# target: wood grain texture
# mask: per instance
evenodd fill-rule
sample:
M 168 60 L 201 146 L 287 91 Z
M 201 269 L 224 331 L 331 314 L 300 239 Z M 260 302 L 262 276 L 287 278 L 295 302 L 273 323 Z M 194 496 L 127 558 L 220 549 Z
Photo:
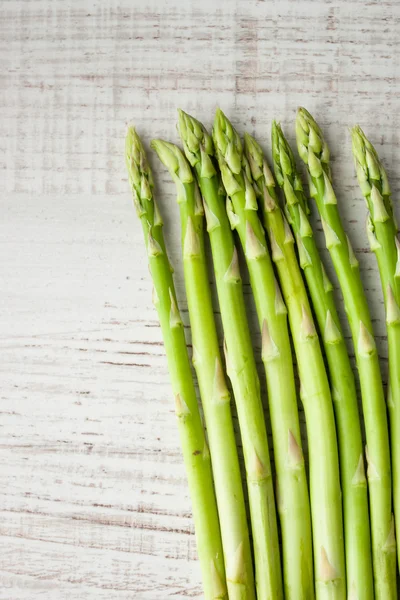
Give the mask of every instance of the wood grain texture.
M 390 175 L 395 199 L 399 191 L 400 4 L 394 0 L 328 0 L 234 1 L 127 0 L 97 2 L 50 0 L 3 0 L 0 6 L 1 95 L 0 136 L 1 204 L 0 391 L 0 600 L 128 600 L 201 598 L 201 589 L 190 508 L 160 332 L 151 302 L 151 287 L 140 228 L 132 208 L 123 159 L 125 122 L 133 120 L 146 143 L 154 136 L 176 141 L 176 109 L 178 105 L 210 125 L 215 107 L 220 104 L 240 131 L 255 132 L 269 153 L 269 129 L 272 118 L 279 118 L 292 141 L 295 108 L 303 103 L 323 125 L 333 153 L 333 170 L 341 209 L 362 270 L 374 320 L 385 377 L 387 352 L 381 290 L 374 258 L 368 251 L 364 226 L 366 210 L 353 173 L 348 127 L 358 121 L 376 144 Z M 170 254 L 176 269 L 177 291 L 186 325 L 188 321 L 183 286 L 174 185 L 151 154 Z M 245 287 L 258 362 L 260 352 L 254 308 L 247 282 Z

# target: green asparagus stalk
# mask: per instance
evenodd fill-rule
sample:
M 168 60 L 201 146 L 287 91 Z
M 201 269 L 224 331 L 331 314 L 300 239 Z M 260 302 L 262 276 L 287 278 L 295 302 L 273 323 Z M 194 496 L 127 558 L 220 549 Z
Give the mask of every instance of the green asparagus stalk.
M 254 548 L 257 594 L 258 600 L 283 598 L 275 503 L 267 436 L 260 391 L 260 387 L 247 320 L 237 253 L 225 206 L 225 192 L 220 184 L 215 163 L 212 158 L 214 151 L 212 139 L 201 124 L 195 119 L 180 111 L 179 116 L 179 130 L 186 156 L 196 173 L 203 197 L 208 231 L 210 238 L 218 295 L 225 336 L 227 371 L 231 380 L 237 407 L 243 447 L 247 479 Z M 232 567 L 227 563 L 228 580 Z
M 357 174 L 361 190 L 366 200 L 369 211 L 367 227 L 371 250 L 375 253 L 379 268 L 385 303 L 389 354 L 389 388 L 388 403 L 391 432 L 391 447 L 393 490 L 393 498 L 396 528 L 397 546 L 397 556 L 400 561 L 400 446 L 399 442 L 400 436 L 400 283 L 400 242 L 397 236 L 397 226 L 395 221 L 391 199 L 391 193 L 387 176 L 375 149 L 359 127 L 354 127 L 352 131 L 353 151 Z
M 305 411 L 307 427 L 310 465 L 310 490 L 314 551 L 314 567 L 316 583 L 316 595 L 318 600 L 344 599 L 346 595 L 342 515 L 338 454 L 335 425 L 331 395 L 323 358 L 306 291 L 295 253 L 293 237 L 289 226 L 279 206 L 275 189 L 275 182 L 258 142 L 245 133 L 245 151 L 259 195 L 264 224 L 269 236 L 273 259 L 277 269 L 287 307 L 301 383 L 301 395 Z
M 176 184 L 181 223 L 181 236 L 186 292 L 191 323 L 194 363 L 199 383 L 210 448 L 225 560 L 226 564 L 235 563 L 237 567 L 236 573 L 227 581 L 230 600 L 255 599 L 255 593 L 251 551 L 240 471 L 230 406 L 230 396 L 223 371 L 214 318 L 204 247 L 204 210 L 198 187 L 187 160 L 179 148 L 173 144 L 155 139 L 152 144 L 160 159 L 170 172 Z
M 217 159 L 221 170 L 223 182 L 228 195 L 227 210 L 232 229 L 237 230 L 245 255 L 250 275 L 262 337 L 262 357 L 265 366 L 273 440 L 278 489 L 282 491 L 277 504 L 282 532 L 282 546 L 285 598 L 289 600 L 312 599 L 314 595 L 310 506 L 301 441 L 294 373 L 287 321 L 287 312 L 278 287 L 265 237 L 265 233 L 257 212 L 257 203 L 249 163 L 244 155 L 240 138 L 225 115 L 219 109 L 215 118 L 213 136 Z
M 300 156 L 307 166 L 312 186 L 312 194 L 316 201 L 324 230 L 326 243 L 339 280 L 352 333 L 360 380 L 367 442 L 366 452 L 368 467 L 367 472 L 369 487 L 372 548 L 375 594 L 376 598 L 388 600 L 396 597 L 396 575 L 394 525 L 392 514 L 390 457 L 386 409 L 378 356 L 375 343 L 369 310 L 361 280 L 358 263 L 342 225 L 332 184 L 329 163 L 329 150 L 319 127 L 311 116 L 305 109 L 301 108 L 297 113 L 296 126 L 297 143 Z
M 191 498 L 199 558 L 201 566 L 206 600 L 227 599 L 224 563 L 216 500 L 214 492 L 210 457 L 200 416 L 187 350 L 184 332 L 178 308 L 170 264 L 167 256 L 162 229 L 162 220 L 153 196 L 153 179 L 141 141 L 133 127 L 129 127 L 126 138 L 126 164 L 135 207 L 141 222 L 145 240 L 150 270 L 154 285 L 153 300 L 159 315 L 175 402 L 175 406 L 181 442 Z
M 285 200 L 285 211 L 295 235 L 300 263 L 304 273 L 323 342 L 329 370 L 338 437 L 343 501 L 343 509 L 347 582 L 350 594 L 355 598 L 374 599 L 373 585 L 367 487 L 364 468 L 362 436 L 354 376 L 347 350 L 333 295 L 333 287 L 326 274 L 307 215 L 307 201 L 291 148 L 285 138 L 280 125 L 274 122 L 272 129 L 272 149 L 275 174 L 278 184 L 283 188 Z

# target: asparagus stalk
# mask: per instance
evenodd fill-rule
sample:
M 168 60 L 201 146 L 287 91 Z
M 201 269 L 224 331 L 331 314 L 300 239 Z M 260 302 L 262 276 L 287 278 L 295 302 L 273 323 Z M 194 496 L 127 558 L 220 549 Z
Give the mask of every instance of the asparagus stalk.
M 220 307 L 225 336 L 227 368 L 228 374 L 231 380 L 237 407 L 242 440 L 247 479 L 254 548 L 257 594 L 258 600 L 283 598 L 275 504 L 267 436 L 258 377 L 248 325 L 244 301 L 237 253 L 225 206 L 225 193 L 220 184 L 215 164 L 212 158 L 214 151 L 211 137 L 197 120 L 180 111 L 179 116 L 179 130 L 186 156 L 195 170 L 203 197 L 207 224 L 210 240 Z M 227 563 L 228 579 L 232 567 Z
M 198 187 L 186 158 L 177 146 L 161 140 L 153 140 L 152 145 L 160 159 L 170 172 L 176 184 L 181 223 L 181 236 L 186 292 L 191 323 L 194 363 L 199 383 L 210 447 L 211 457 L 220 521 L 223 546 L 226 565 L 235 562 L 237 569 L 228 580 L 228 591 L 230 600 L 255 599 L 255 593 L 251 551 L 240 471 L 230 406 L 230 396 L 223 371 L 215 324 L 204 247 L 204 211 Z
M 386 600 L 396 597 L 395 552 L 394 524 L 392 515 L 390 457 L 386 409 L 379 363 L 368 306 L 361 280 L 358 263 L 342 225 L 332 184 L 329 163 L 329 150 L 319 127 L 306 109 L 300 108 L 297 114 L 296 127 L 297 144 L 300 156 L 307 166 L 311 178 L 312 190 L 321 217 L 326 243 L 339 280 L 352 333 L 360 379 L 367 443 L 366 453 L 368 465 L 367 473 L 369 486 L 371 529 L 375 596 Z
M 154 285 L 153 300 L 157 310 L 161 326 L 175 401 L 175 408 L 191 497 L 198 551 L 202 572 L 205 596 L 206 600 L 228 599 L 227 595 L 221 537 L 211 469 L 211 462 L 199 411 L 187 350 L 184 332 L 178 308 L 170 264 L 167 256 L 162 229 L 162 220 L 153 196 L 153 179 L 141 141 L 133 127 L 129 127 L 126 138 L 126 164 L 135 207 L 141 222 L 148 256 L 150 270 Z
M 323 342 L 329 369 L 339 446 L 343 500 L 343 509 L 347 582 L 350 594 L 357 598 L 370 599 L 374 598 L 373 585 L 367 487 L 364 468 L 362 437 L 354 376 L 332 293 L 333 288 L 325 272 L 307 215 L 307 201 L 291 148 L 285 138 L 280 125 L 274 122 L 272 129 L 272 149 L 275 174 L 278 184 L 283 188 L 285 200 L 285 211 L 295 235 L 300 263 L 304 273 Z
M 245 134 L 245 152 L 259 193 L 264 224 L 270 239 L 273 260 L 277 269 L 287 307 L 301 383 L 301 395 L 305 411 L 307 427 L 310 465 L 310 490 L 314 551 L 314 567 L 316 583 L 316 595 L 318 599 L 344 599 L 346 594 L 341 497 L 337 444 L 334 417 L 331 396 L 323 358 L 307 295 L 294 249 L 293 236 L 279 206 L 275 189 L 275 182 L 259 145 L 250 135 Z
M 361 190 L 366 200 L 369 211 L 368 224 L 367 224 L 371 250 L 375 253 L 379 268 L 385 303 L 389 354 L 389 382 L 390 392 L 388 396 L 388 403 L 391 432 L 391 447 L 394 511 L 395 515 L 397 544 L 397 556 L 400 561 L 400 445 L 398 441 L 400 437 L 400 284 L 400 243 L 397 237 L 397 226 L 395 221 L 391 199 L 391 193 L 387 176 L 375 149 L 359 127 L 354 127 L 352 131 L 353 151 L 357 174 Z
M 278 507 L 282 532 L 282 546 L 285 598 L 296 600 L 314 598 L 310 507 L 301 440 L 293 365 L 287 322 L 287 313 L 275 276 L 265 237 L 265 233 L 257 212 L 257 202 L 252 183 L 252 175 L 238 135 L 225 115 L 218 109 L 215 119 L 213 134 L 216 154 L 225 188 L 229 197 L 227 205 L 231 228 L 237 230 L 246 258 L 252 285 L 262 337 L 262 354 L 266 375 L 278 487 L 281 492 Z

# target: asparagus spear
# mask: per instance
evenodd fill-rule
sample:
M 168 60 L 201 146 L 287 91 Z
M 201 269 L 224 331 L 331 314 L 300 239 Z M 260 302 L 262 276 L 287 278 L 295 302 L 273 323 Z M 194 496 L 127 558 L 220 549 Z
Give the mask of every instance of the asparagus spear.
M 199 383 L 208 434 L 220 521 L 225 560 L 227 566 L 233 561 L 237 568 L 227 580 L 230 600 L 255 599 L 255 591 L 251 552 L 240 470 L 230 407 L 230 396 L 223 371 L 214 318 L 204 248 L 204 212 L 199 190 L 187 160 L 179 148 L 173 144 L 155 139 L 152 144 L 160 159 L 170 172 L 177 187 L 177 197 L 180 213 L 182 246 L 185 281 L 194 350 L 194 363 Z
M 395 552 L 394 523 L 392 518 L 390 457 L 386 409 L 379 363 L 370 315 L 361 280 L 358 263 L 342 225 L 332 184 L 329 163 L 329 150 L 319 127 L 311 116 L 305 109 L 301 108 L 297 113 L 296 126 L 297 143 L 300 156 L 307 166 L 310 175 L 313 193 L 321 218 L 327 247 L 329 251 L 339 280 L 352 333 L 360 379 L 367 441 L 366 453 L 368 465 L 367 473 L 369 485 L 372 548 L 375 594 L 376 598 L 388 600 L 396 597 Z
M 237 253 L 225 206 L 225 193 L 220 184 L 215 164 L 212 158 L 214 151 L 211 137 L 197 120 L 180 111 L 179 116 L 179 130 L 186 156 L 195 170 L 203 197 L 207 224 L 210 240 L 220 307 L 225 336 L 227 369 L 232 384 L 237 407 L 245 461 L 254 547 L 257 593 L 258 600 L 283 598 L 275 505 L 266 429 L 260 393 L 260 387 L 247 320 Z M 227 565 L 228 579 L 231 568 Z
M 262 355 L 266 374 L 278 489 L 282 491 L 278 507 L 282 532 L 282 544 L 285 598 L 310 600 L 314 596 L 310 507 L 301 440 L 292 357 L 287 322 L 287 310 L 282 301 L 266 242 L 265 233 L 257 212 L 257 202 L 252 183 L 252 175 L 238 135 L 225 115 L 218 109 L 215 119 L 213 134 L 216 153 L 226 191 L 230 198 L 227 204 L 231 227 L 237 230 L 246 258 L 251 280 L 263 342 Z
M 126 164 L 135 207 L 141 222 L 145 240 L 150 270 L 154 285 L 153 301 L 157 309 L 161 326 L 175 401 L 175 407 L 192 504 L 198 551 L 202 572 L 205 596 L 207 600 L 227 599 L 227 595 L 221 537 L 212 477 L 210 457 L 199 412 L 182 323 L 179 313 L 170 264 L 167 257 L 162 228 L 162 221 L 153 196 L 153 179 L 141 141 L 133 127 L 129 127 L 126 138 Z
M 283 189 L 286 202 L 285 207 L 286 213 L 295 235 L 300 262 L 304 273 L 318 323 L 328 364 L 338 436 L 343 500 L 343 508 L 347 581 L 349 590 L 355 598 L 373 599 L 373 585 L 367 487 L 364 469 L 362 437 L 354 377 L 332 292 L 333 288 L 325 272 L 307 215 L 307 201 L 291 148 L 285 138 L 280 125 L 274 122 L 272 128 L 272 149 L 275 174 L 278 183 Z
M 397 542 L 397 556 L 400 561 L 400 445 L 398 441 L 400 437 L 400 285 L 400 243 L 397 237 L 397 227 L 394 216 L 391 199 L 391 193 L 385 169 L 383 167 L 375 149 L 359 127 L 354 127 L 352 133 L 353 151 L 357 174 L 361 190 L 366 200 L 369 211 L 367 226 L 371 249 L 376 255 L 385 300 L 389 355 L 389 383 L 390 391 L 388 399 L 391 433 L 391 447 L 394 509 L 396 526 Z
M 250 135 L 245 134 L 245 151 L 259 194 L 264 223 L 270 239 L 273 260 L 277 269 L 287 307 L 301 383 L 301 394 L 306 417 L 310 463 L 310 490 L 314 551 L 314 565 L 316 584 L 316 595 L 318 599 L 344 599 L 346 594 L 341 499 L 337 443 L 334 418 L 331 396 L 323 358 L 307 295 L 294 249 L 293 236 L 278 204 L 275 188 L 275 182 L 259 145 Z

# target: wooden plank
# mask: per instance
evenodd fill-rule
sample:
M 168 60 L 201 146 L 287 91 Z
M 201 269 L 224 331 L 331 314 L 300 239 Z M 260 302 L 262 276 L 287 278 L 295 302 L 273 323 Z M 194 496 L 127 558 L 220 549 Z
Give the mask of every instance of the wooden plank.
M 149 600 L 201 598 L 201 588 L 188 495 L 178 441 L 160 332 L 150 299 L 151 290 L 140 228 L 132 208 L 123 159 L 123 139 L 126 122 L 133 120 L 147 145 L 153 136 L 176 141 L 176 107 L 181 106 L 210 125 L 215 107 L 220 104 L 241 131 L 255 132 L 269 153 L 269 128 L 272 118 L 279 118 L 293 141 L 292 123 L 297 105 L 305 104 L 325 129 L 332 150 L 335 181 L 343 216 L 361 265 L 386 377 L 387 357 L 382 299 L 374 257 L 369 254 L 364 230 L 365 208 L 354 179 L 348 127 L 358 121 L 377 145 L 390 176 L 395 199 L 398 195 L 400 63 L 399 59 L 400 5 L 395 0 L 381 1 L 309 0 L 197 2 L 142 0 L 101 2 L 2 0 L 0 11 L 1 178 L 2 182 L 0 237 L 2 243 L 0 319 L 1 379 L 0 430 L 0 600 L 66 599 Z M 186 326 L 189 321 L 184 297 L 174 185 L 151 153 L 170 254 L 176 269 L 177 289 Z M 261 372 L 259 337 L 248 281 L 244 282 L 256 352 Z

